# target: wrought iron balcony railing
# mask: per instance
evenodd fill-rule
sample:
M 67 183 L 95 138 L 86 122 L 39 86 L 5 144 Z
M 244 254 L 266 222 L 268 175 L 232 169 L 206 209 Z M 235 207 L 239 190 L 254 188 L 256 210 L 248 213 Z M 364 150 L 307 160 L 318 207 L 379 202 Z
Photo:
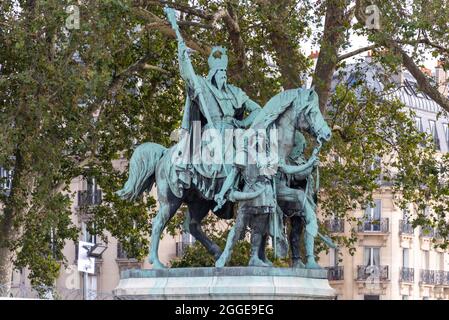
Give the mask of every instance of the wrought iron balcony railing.
M 358 267 L 357 265 L 357 280 L 362 281 L 370 281 L 368 280 L 377 281 L 388 281 L 389 277 L 389 266 L 377 265 L 363 266 L 359 265 Z
M 426 284 L 433 285 L 436 283 L 435 271 L 433 270 L 425 270 L 425 269 L 420 271 L 420 283 Z
M 93 206 L 101 204 L 102 198 L 102 194 L 101 190 L 89 191 L 86 190 L 82 191 L 78 191 L 78 207 L 84 207 Z
M 344 280 L 344 270 L 343 266 L 336 266 L 332 267 L 328 267 L 328 280 L 332 281 L 333 280 Z
M 433 228 L 429 227 L 421 227 L 420 230 L 420 237 L 424 237 L 431 238 L 435 236 L 435 230 Z
M 399 220 L 399 233 L 402 234 L 413 235 L 414 233 L 414 229 L 411 223 L 406 220 Z
M 358 219 L 360 223 L 358 225 L 358 232 L 363 233 L 388 233 L 389 231 L 389 219 L 387 218 L 376 219 L 372 219 L 360 218 L 362 219 Z
M 325 220 L 325 226 L 328 231 L 332 233 L 344 233 L 344 220 L 342 219 L 327 219 L 329 220 Z
M 445 286 L 449 286 L 449 272 L 447 271 L 435 271 L 435 283 L 436 285 Z
M 414 282 L 414 270 L 415 269 L 411 268 L 402 267 L 400 270 L 400 281 L 403 282 Z

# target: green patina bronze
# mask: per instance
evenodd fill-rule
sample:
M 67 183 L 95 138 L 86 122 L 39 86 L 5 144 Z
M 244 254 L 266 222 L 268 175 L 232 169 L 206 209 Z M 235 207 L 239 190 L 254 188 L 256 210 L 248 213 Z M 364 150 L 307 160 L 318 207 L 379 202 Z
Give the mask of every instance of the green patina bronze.
M 277 256 L 283 257 L 287 255 L 290 242 L 294 267 L 314 269 L 319 267 L 313 254 L 314 240 L 318 235 L 332 247 L 332 242 L 318 233 L 318 225 L 316 215 L 316 193 L 319 187 L 317 178 L 312 177 L 318 166 L 318 155 L 322 142 L 331 139 L 331 132 L 319 109 L 318 97 L 314 90 L 301 88 L 283 91 L 275 96 L 262 108 L 248 97 L 242 90 L 227 83 L 226 71 L 228 59 L 224 47 L 213 47 L 208 61 L 209 73 L 205 78 L 195 74 L 189 56 L 188 49 L 179 32 L 174 11 L 169 8 L 164 8 L 168 18 L 178 37 L 178 54 L 181 76 L 185 80 L 187 96 L 183 115 L 181 139 L 171 149 L 152 143 L 145 143 L 137 147 L 130 160 L 129 177 L 123 189 L 116 193 L 124 199 L 135 200 L 156 183 L 159 205 L 159 210 L 153 222 L 151 245 L 149 259 L 155 269 L 164 267 L 158 256 L 159 240 L 166 225 L 184 202 L 188 208 L 185 229 L 204 245 L 217 260 L 216 267 L 223 267 L 229 259 L 235 242 L 239 239 L 248 225 L 251 230 L 251 266 L 266 267 L 273 265 L 266 259 L 265 250 L 267 239 L 271 237 Z M 268 139 L 258 141 L 252 147 L 271 155 L 276 151 L 279 158 L 275 162 L 263 163 L 257 158 L 255 162 L 249 162 L 248 141 L 243 148 L 246 161 L 227 163 L 224 158 L 227 146 L 220 144 L 222 161 L 218 163 L 193 162 L 196 135 L 204 135 L 209 129 L 215 129 L 222 138 L 229 129 L 249 129 Z M 230 231 L 224 252 L 202 231 L 201 222 L 209 211 L 224 219 L 233 218 L 233 206 L 238 206 L 236 223 Z M 316 139 L 317 145 L 312 155 L 307 161 L 304 156 L 305 140 L 301 132 L 308 132 Z M 299 256 L 299 237 L 303 225 L 306 251 L 304 265 Z M 283 222 L 285 215 L 291 219 L 292 231 L 290 235 L 285 235 Z M 203 140 L 197 147 L 203 152 L 214 154 Z M 274 130 L 278 133 L 273 136 L 269 134 Z M 173 161 L 181 158 L 188 161 Z

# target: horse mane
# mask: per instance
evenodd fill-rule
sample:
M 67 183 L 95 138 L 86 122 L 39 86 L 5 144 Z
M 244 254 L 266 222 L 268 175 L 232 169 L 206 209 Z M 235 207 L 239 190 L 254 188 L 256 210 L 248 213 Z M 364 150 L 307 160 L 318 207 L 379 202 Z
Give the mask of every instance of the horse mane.
M 259 113 L 253 122 L 250 128 L 257 129 L 267 129 L 271 125 L 287 110 L 292 107 L 297 108 L 300 110 L 307 105 L 307 100 L 312 89 L 296 88 L 298 89 L 292 89 L 286 90 L 272 97 L 265 105 Z M 292 103 L 299 99 L 299 103 Z

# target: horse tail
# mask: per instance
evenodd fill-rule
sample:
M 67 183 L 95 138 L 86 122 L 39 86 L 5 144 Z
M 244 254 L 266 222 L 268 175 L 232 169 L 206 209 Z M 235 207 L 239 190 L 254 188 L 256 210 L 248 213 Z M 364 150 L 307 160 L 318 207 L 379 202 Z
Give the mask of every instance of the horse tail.
M 129 176 L 123 188 L 115 193 L 121 198 L 132 201 L 135 200 L 144 192 L 151 189 L 155 181 L 155 173 L 157 164 L 168 149 L 158 144 L 152 143 L 145 143 L 138 146 L 133 153 L 130 161 L 129 170 Z

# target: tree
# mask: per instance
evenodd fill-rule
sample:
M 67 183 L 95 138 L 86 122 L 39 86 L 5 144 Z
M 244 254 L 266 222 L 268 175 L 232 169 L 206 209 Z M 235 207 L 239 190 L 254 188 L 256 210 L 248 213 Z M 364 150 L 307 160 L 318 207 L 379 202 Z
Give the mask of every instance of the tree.
M 136 143 L 152 141 L 169 146 L 170 132 L 179 125 L 185 87 L 179 76 L 174 32 L 166 21 L 162 9 L 166 3 L 178 10 L 181 29 L 189 47 L 195 50 L 192 57 L 197 73 L 206 74 L 206 61 L 211 45 L 220 44 L 230 48 L 229 81 L 243 89 L 253 99 L 262 105 L 281 90 L 302 86 L 310 76 L 320 97 L 320 107 L 334 128 L 334 139 L 325 147 L 321 172 L 322 199 L 320 203 L 324 215 L 335 214 L 355 223 L 348 210 L 368 204 L 377 185 L 378 168 L 365 170 L 380 155 L 395 154 L 387 163 L 390 179 L 401 204 L 412 202 L 419 208 L 430 203 L 436 215 L 430 217 L 418 215 L 414 225 L 436 226 L 447 243 L 447 224 L 445 220 L 448 190 L 444 180 L 447 170 L 447 155 L 438 160 L 426 136 L 416 131 L 410 117 L 398 101 L 384 99 L 385 94 L 396 86 L 382 79 L 386 86 L 384 92 L 375 92 L 360 79 L 355 84 L 343 81 L 334 89 L 332 81 L 335 74 L 345 69 L 347 59 L 368 50 L 374 50 L 373 62 L 381 64 L 386 73 L 395 72 L 402 64 L 417 80 L 421 90 L 449 111 L 447 100 L 420 68 L 426 53 L 432 53 L 447 68 L 449 43 L 446 21 L 449 8 L 445 1 L 411 1 L 408 7 L 401 1 L 324 0 L 310 1 L 289 0 L 273 1 L 260 0 L 242 1 L 168 1 L 132 0 L 84 1 L 77 5 L 80 10 L 80 29 L 68 27 L 65 20 L 74 12 L 65 10 L 71 1 L 3 1 L 0 5 L 0 141 L 0 165 L 14 170 L 12 191 L 0 197 L 0 206 L 4 209 L 0 219 L 0 285 L 9 285 L 13 265 L 31 267 L 34 284 L 50 285 L 57 274 L 63 245 L 67 239 L 76 239 L 77 230 L 70 222 L 70 196 L 67 184 L 79 175 L 96 177 L 105 194 L 104 203 L 94 211 L 95 233 L 107 229 L 124 244 L 126 250 L 141 258 L 146 253 L 151 226 L 148 222 L 155 210 L 148 210 L 155 202 L 151 198 L 132 204 L 121 201 L 113 193 L 122 186 L 126 174 L 113 169 L 112 161 L 122 156 L 129 158 Z M 375 3 L 380 13 L 380 27 L 374 29 L 366 27 L 366 7 Z M 316 67 L 301 46 L 307 40 L 321 46 Z M 369 39 L 368 47 L 348 52 L 352 33 Z M 49 248 L 50 232 L 57 232 L 56 254 Z M 182 223 L 180 215 L 170 228 L 178 228 Z M 351 247 L 355 237 L 340 240 Z
M 66 19 L 70 17 L 65 8 L 71 1 L 5 1 L 0 4 L 0 77 L 0 122 L 1 132 L 0 162 L 3 167 L 13 169 L 12 186 L 10 193 L 1 193 L 0 204 L 2 211 L 0 218 L 0 286 L 9 287 L 13 266 L 30 268 L 33 285 L 52 285 L 60 267 L 61 251 L 67 239 L 76 240 L 78 231 L 70 220 L 71 195 L 68 188 L 71 180 L 78 176 L 100 175 L 105 170 L 112 170 L 111 163 L 123 151 L 129 156 L 134 140 L 150 140 L 163 142 L 178 122 L 179 97 L 176 93 L 177 85 L 172 59 L 164 61 L 163 56 L 174 49 L 164 45 L 163 37 L 150 35 L 141 29 L 133 16 L 128 16 L 126 8 L 117 2 L 100 3 L 91 0 L 80 7 L 80 30 L 67 28 Z M 123 214 L 135 212 L 139 207 L 127 204 L 120 208 Z M 168 92 L 160 92 L 168 82 L 172 85 Z M 115 173 L 104 180 L 119 179 L 120 175 Z M 50 233 L 54 235 L 50 244 Z

